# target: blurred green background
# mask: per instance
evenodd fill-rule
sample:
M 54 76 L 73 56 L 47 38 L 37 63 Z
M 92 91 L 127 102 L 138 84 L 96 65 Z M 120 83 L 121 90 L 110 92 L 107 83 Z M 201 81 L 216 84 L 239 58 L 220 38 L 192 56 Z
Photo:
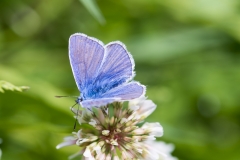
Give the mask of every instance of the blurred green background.
M 74 99 L 70 98 L 55 99 L 54 95 L 79 95 L 71 70 L 68 57 L 68 39 L 71 34 L 79 32 L 95 37 L 106 43 L 116 40 L 123 41 L 134 57 L 136 64 L 136 80 L 147 86 L 147 96 L 158 105 L 157 109 L 147 120 L 151 122 L 159 121 L 164 128 L 164 136 L 160 140 L 175 144 L 175 150 L 172 154 L 182 160 L 240 160 L 240 154 L 240 68 L 240 1 L 234 0 L 126 0 L 113 1 L 109 0 L 100 0 L 96 1 L 90 0 L 38 0 L 34 1 L 28 0 L 0 0 L 0 79 L 8 81 L 19 86 L 23 85 L 30 86 L 30 90 L 23 92 L 10 92 L 0 93 L 0 137 L 2 141 L 0 147 L 3 153 L 2 160 L 36 160 L 51 159 L 65 160 L 70 155 L 78 151 L 78 147 L 69 147 L 58 150 L 54 147 L 62 141 L 63 137 L 71 134 L 74 122 L 73 116 L 69 108 L 74 103 Z

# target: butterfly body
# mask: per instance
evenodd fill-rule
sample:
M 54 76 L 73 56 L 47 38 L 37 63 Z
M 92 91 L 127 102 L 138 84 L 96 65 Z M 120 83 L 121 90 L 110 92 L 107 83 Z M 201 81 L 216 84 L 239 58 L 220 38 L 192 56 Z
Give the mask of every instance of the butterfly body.
M 84 34 L 77 33 L 72 35 L 69 40 L 69 54 L 70 62 L 73 73 L 77 86 L 81 93 L 76 101 L 86 108 L 103 106 L 109 103 L 116 101 L 121 101 L 133 99 L 142 96 L 145 92 L 145 86 L 144 86 L 137 82 L 131 82 L 131 81 L 135 74 L 133 70 L 134 68 L 134 62 L 132 56 L 127 51 L 125 46 L 120 42 L 116 41 L 105 45 L 100 41 L 94 38 L 89 37 Z

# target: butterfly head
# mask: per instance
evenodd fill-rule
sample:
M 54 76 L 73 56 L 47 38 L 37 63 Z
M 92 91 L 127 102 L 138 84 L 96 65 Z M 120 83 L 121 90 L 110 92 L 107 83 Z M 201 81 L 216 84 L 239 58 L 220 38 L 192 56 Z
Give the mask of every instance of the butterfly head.
M 81 104 L 79 103 L 83 101 L 83 98 L 82 97 L 78 97 L 75 101 L 76 103 Z

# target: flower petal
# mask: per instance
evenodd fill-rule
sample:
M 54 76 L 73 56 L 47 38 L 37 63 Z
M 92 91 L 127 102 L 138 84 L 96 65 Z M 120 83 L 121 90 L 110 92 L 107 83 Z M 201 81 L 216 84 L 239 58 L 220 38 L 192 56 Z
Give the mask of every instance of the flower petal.
M 150 141 L 146 141 L 145 144 L 146 149 L 147 147 L 147 154 L 145 158 L 151 160 L 177 160 L 177 158 L 172 156 L 171 153 L 174 149 L 174 146 L 171 144 L 167 144 L 163 142 Z
M 163 134 L 163 128 L 160 124 L 160 123 L 157 122 L 153 123 L 147 123 L 149 122 L 144 123 L 144 124 L 141 128 L 149 131 L 150 133 L 148 134 L 156 136 L 157 137 L 161 137 Z
M 72 145 L 76 144 L 76 141 L 78 140 L 69 140 L 71 141 L 66 141 L 57 145 L 56 148 L 59 149 L 63 147 Z
M 85 158 L 93 158 L 90 150 L 89 147 L 87 147 L 84 152 L 83 155 Z
M 143 119 L 147 117 L 156 109 L 156 105 L 150 100 L 146 100 L 146 97 L 140 97 L 142 98 L 135 99 L 129 102 L 129 109 L 133 110 L 137 115 L 141 116 L 141 119 Z

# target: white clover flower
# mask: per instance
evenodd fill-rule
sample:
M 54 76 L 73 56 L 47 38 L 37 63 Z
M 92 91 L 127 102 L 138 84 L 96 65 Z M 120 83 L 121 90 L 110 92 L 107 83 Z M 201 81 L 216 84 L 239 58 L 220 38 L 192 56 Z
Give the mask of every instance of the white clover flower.
M 156 142 L 158 141 L 148 141 L 144 142 L 145 146 L 148 149 L 144 150 L 149 152 L 144 153 L 146 154 L 145 157 L 146 160 L 178 160 L 177 158 L 172 156 L 171 153 L 174 149 L 174 145 L 172 144 L 167 144 L 164 142 L 160 141 Z
M 129 109 L 134 110 L 132 111 L 136 111 L 134 113 L 135 117 L 137 117 L 142 120 L 149 116 L 156 108 L 156 105 L 150 100 L 146 100 L 146 97 L 142 97 L 131 101 L 129 101 Z
M 84 123 L 89 125 L 93 127 L 85 129 L 83 128 L 77 132 L 73 132 L 74 136 L 68 137 L 65 138 L 63 143 L 60 144 L 56 147 L 59 148 L 71 145 L 78 145 L 82 150 L 69 158 L 72 158 L 78 155 L 83 155 L 84 160 L 147 160 L 176 160 L 170 154 L 173 149 L 173 145 L 168 145 L 162 142 L 155 142 L 156 137 L 161 137 L 163 134 L 163 129 L 160 123 L 145 123 L 140 127 L 141 122 L 155 110 L 156 106 L 151 100 L 146 100 L 146 98 L 141 98 L 136 100 L 130 101 L 128 107 L 124 107 L 122 103 L 116 102 L 110 105 L 103 107 L 97 108 L 92 111 L 86 110 L 82 111 L 78 111 L 74 110 L 75 114 L 79 115 L 78 120 L 80 124 Z

